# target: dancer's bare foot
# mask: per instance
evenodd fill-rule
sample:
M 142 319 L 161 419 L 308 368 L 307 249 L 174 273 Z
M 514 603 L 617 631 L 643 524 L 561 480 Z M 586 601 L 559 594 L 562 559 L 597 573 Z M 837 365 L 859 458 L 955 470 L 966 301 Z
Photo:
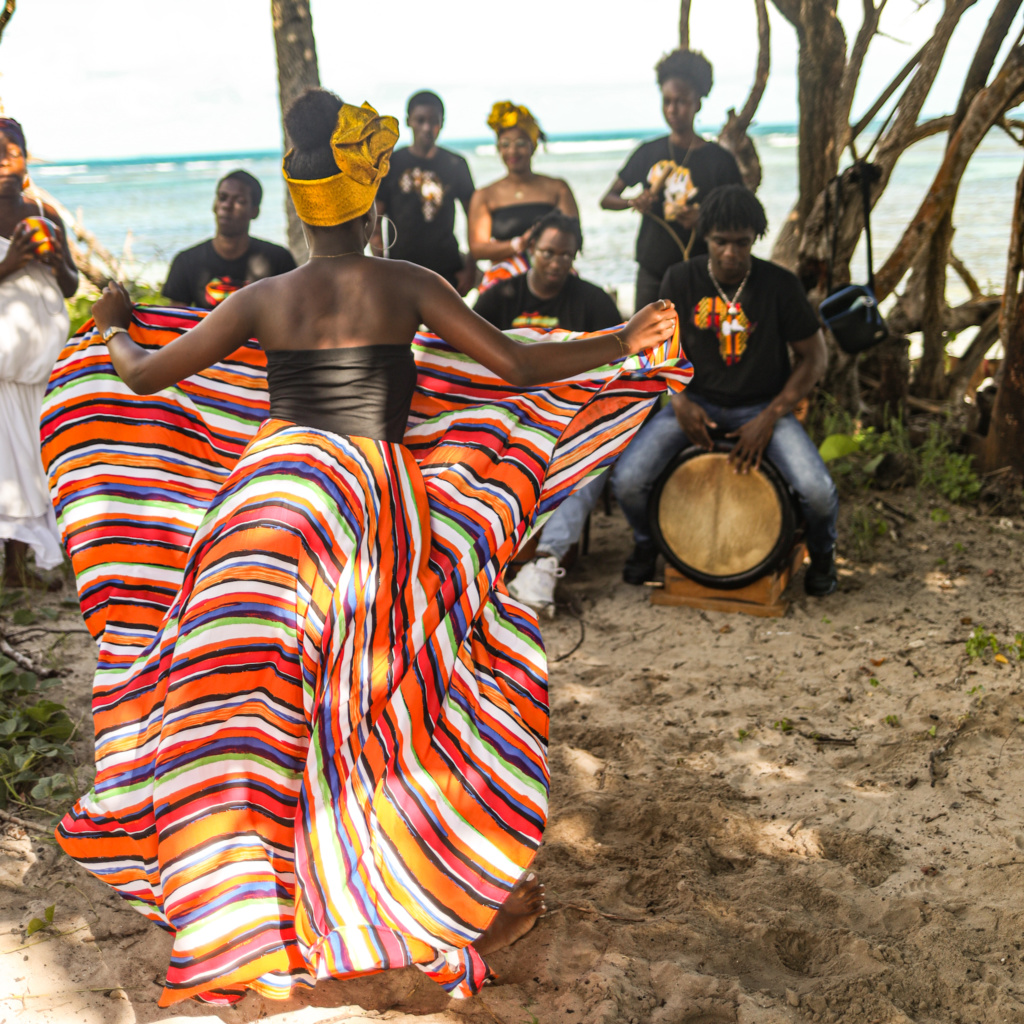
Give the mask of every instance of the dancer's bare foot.
M 489 927 L 472 945 L 483 956 L 512 944 L 531 930 L 537 920 L 546 910 L 544 899 L 544 888 L 532 870 L 516 884 Z

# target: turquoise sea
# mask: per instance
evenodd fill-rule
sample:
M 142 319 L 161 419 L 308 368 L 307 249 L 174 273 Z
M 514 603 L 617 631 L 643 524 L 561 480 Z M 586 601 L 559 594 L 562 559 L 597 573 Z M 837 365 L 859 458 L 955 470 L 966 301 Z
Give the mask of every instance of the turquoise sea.
M 283 243 L 285 230 L 280 154 L 263 152 L 156 157 L 99 161 L 34 164 L 30 171 L 35 181 L 81 217 L 87 227 L 115 254 L 126 254 L 144 279 L 159 286 L 173 253 L 213 234 L 212 200 L 215 182 L 229 170 L 242 166 L 260 179 L 265 190 L 261 213 L 254 225 L 255 235 Z M 662 133 L 656 129 L 646 132 L 616 132 L 597 137 L 555 137 L 534 158 L 536 171 L 565 178 L 574 190 L 580 209 L 586 245 L 577 265 L 581 274 L 599 284 L 618 289 L 623 309 L 631 307 L 636 214 L 600 210 L 598 201 L 636 144 Z M 956 208 L 954 250 L 983 284 L 1002 289 L 1014 186 L 1021 167 L 1020 149 L 1001 132 L 992 132 L 976 155 L 965 177 Z M 873 217 L 876 264 L 887 254 L 924 195 L 942 157 L 944 136 L 924 141 L 905 154 Z M 797 140 L 792 126 L 759 127 L 754 137 L 764 169 L 759 195 L 769 215 L 770 235 L 759 247 L 759 255 L 769 255 L 772 238 L 794 204 L 797 176 Z M 440 143 L 466 156 L 477 184 L 487 184 L 503 173 L 491 140 L 455 141 L 442 138 Z M 956 279 L 951 280 L 951 297 L 967 296 Z M 854 264 L 855 278 L 863 261 Z M 466 229 L 460 218 L 461 239 Z

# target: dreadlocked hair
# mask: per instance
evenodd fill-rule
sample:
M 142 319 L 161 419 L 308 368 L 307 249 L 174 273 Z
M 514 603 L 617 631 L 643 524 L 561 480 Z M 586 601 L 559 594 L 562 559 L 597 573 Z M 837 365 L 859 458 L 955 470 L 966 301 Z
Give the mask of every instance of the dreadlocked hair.
M 717 187 L 701 200 L 697 230 L 697 237 L 706 237 L 714 231 L 732 231 L 753 230 L 756 239 L 763 237 L 767 231 L 768 224 L 763 206 L 751 190 L 741 184 L 729 184 Z

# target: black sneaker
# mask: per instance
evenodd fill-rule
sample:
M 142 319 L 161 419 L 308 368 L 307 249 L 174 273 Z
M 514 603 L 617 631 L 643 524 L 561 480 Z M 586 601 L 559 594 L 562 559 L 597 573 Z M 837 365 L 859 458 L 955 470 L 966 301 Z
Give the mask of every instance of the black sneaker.
M 623 579 L 627 584 L 640 585 L 654 578 L 658 552 L 656 545 L 652 542 L 638 542 L 624 564 Z
M 836 591 L 838 585 L 834 554 L 834 549 L 830 549 L 827 553 L 811 554 L 810 559 L 810 564 L 806 571 L 804 579 L 804 588 L 806 593 L 811 596 L 820 597 L 826 596 Z

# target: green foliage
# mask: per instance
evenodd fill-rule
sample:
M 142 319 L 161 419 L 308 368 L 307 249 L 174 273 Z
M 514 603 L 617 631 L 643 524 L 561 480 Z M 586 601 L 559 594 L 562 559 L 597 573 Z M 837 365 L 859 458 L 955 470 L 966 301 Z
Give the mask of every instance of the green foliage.
M 937 421 L 930 422 L 924 442 L 917 446 L 912 445 L 907 427 L 900 418 L 890 419 L 883 431 L 873 428 L 859 429 L 847 416 L 848 424 L 844 429 L 828 429 L 819 445 L 819 452 L 835 478 L 845 478 L 856 487 L 870 487 L 886 456 L 894 456 L 912 479 L 915 486 L 933 492 L 954 503 L 966 503 L 976 500 L 981 490 L 981 482 L 973 468 L 973 457 L 955 450 L 947 430 Z M 844 422 L 834 409 L 835 401 L 827 396 L 823 423 L 826 428 L 834 428 Z
M 917 449 L 919 463 L 918 484 L 933 489 L 952 502 L 965 503 L 977 499 L 981 489 L 981 481 L 972 469 L 973 457 L 953 450 L 948 437 L 937 422 L 931 422 L 925 442 Z
M 26 931 L 26 937 L 30 937 L 37 932 L 48 928 L 52 925 L 55 913 L 55 904 L 45 908 L 43 919 L 37 918 L 33 918 L 28 924 Z
M 884 517 L 876 514 L 869 508 L 862 506 L 856 506 L 853 511 L 850 525 L 851 541 L 854 557 L 859 560 L 864 560 L 868 558 L 878 540 L 886 535 L 888 531 L 888 525 Z
M 63 705 L 41 697 L 39 693 L 54 681 L 40 681 L 34 673 L 25 671 L 13 662 L 0 655 L 0 807 L 7 807 L 11 801 L 45 803 L 52 800 L 65 802 L 74 796 L 75 779 L 68 771 L 53 771 L 60 766 L 73 764 L 73 754 L 67 743 L 74 731 L 74 726 Z
M 981 658 L 986 659 L 1000 653 L 1000 646 L 995 634 L 986 630 L 980 625 L 975 627 L 971 635 L 965 642 L 965 650 L 971 661 Z
M 885 724 L 893 728 L 899 728 L 902 726 L 898 715 L 893 714 L 885 715 Z
M 787 718 L 783 718 L 773 723 L 773 728 L 782 732 L 787 733 L 793 729 L 793 723 Z
M 861 450 L 861 442 L 856 436 L 848 434 L 831 434 L 825 438 L 819 447 L 819 453 L 824 462 L 829 463 L 849 456 Z

